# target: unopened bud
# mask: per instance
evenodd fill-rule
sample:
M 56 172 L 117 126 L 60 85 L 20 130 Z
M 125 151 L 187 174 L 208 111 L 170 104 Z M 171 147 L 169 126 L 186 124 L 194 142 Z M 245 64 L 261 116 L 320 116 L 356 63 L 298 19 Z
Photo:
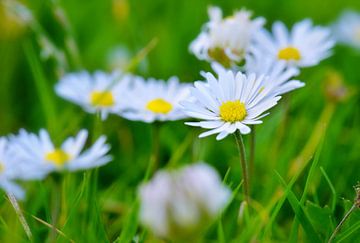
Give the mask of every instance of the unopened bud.
M 331 70 L 327 72 L 325 79 L 325 94 L 327 98 L 331 101 L 336 102 L 341 102 L 346 100 L 349 96 L 349 90 L 347 86 L 345 85 L 343 76 L 338 72 L 334 70 Z

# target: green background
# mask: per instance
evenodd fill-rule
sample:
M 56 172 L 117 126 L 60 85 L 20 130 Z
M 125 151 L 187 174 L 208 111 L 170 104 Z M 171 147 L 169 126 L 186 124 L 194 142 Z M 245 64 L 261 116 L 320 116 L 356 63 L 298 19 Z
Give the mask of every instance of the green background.
M 305 18 L 312 18 L 315 24 L 325 25 L 332 24 L 344 9 L 360 10 L 360 2 L 356 0 L 333 1 L 309 0 L 294 1 L 290 0 L 208 1 L 134 0 L 122 1 L 115 15 L 113 1 L 78 0 L 48 1 L 37 0 L 25 2 L 43 28 L 43 32 L 34 33 L 30 28 L 23 29 L 16 36 L 0 38 L 0 133 L 5 136 L 22 128 L 35 132 L 44 127 L 50 131 L 55 141 L 60 142 L 66 137 L 75 134 L 81 127 L 92 131 L 91 140 L 99 133 L 107 134 L 115 160 L 98 171 L 98 188 L 91 183 L 96 172 L 69 174 L 64 176 L 64 206 L 69 218 L 62 230 L 69 238 L 83 242 L 91 242 L 112 240 L 135 224 L 131 219 L 137 188 L 145 173 L 151 152 L 151 125 L 138 122 L 127 121 L 113 115 L 100 126 L 93 115 L 87 114 L 78 107 L 56 96 L 53 89 L 62 71 L 95 70 L 112 70 L 114 65 L 109 58 L 117 47 L 123 54 L 122 62 L 127 62 L 152 40 L 156 39 L 157 44 L 134 70 L 135 74 L 162 79 L 175 75 L 186 83 L 201 79 L 200 70 L 210 71 L 209 64 L 198 60 L 188 51 L 189 44 L 198 34 L 207 19 L 207 8 L 210 4 L 220 6 L 226 16 L 241 8 L 252 10 L 254 15 L 266 17 L 268 28 L 276 20 L 284 21 L 288 27 Z M 321 126 L 316 126 L 324 109 L 331 105 L 324 95 L 325 80 L 330 69 L 340 73 L 352 94 L 346 101 L 336 104 L 332 117 L 327 120 L 328 127 L 318 146 L 313 146 L 314 151 L 318 151 L 319 157 L 312 177 L 308 179 L 309 165 L 301 172 L 291 191 L 300 199 L 307 181 L 309 186 L 303 206 L 321 239 L 326 239 L 351 203 L 354 196 L 353 186 L 359 180 L 360 152 L 360 102 L 358 91 L 360 80 L 360 52 L 348 47 L 337 46 L 332 56 L 315 67 L 303 69 L 299 79 L 307 83 L 305 87 L 285 96 L 279 104 L 256 130 L 256 155 L 254 172 L 251 177 L 252 197 L 265 209 L 280 185 L 275 170 L 289 182 L 288 172 L 297 157 L 314 134 L 321 134 Z M 202 130 L 186 127 L 182 121 L 164 123 L 161 129 L 161 148 L 160 165 L 165 166 L 170 159 L 174 167 L 202 160 L 214 165 L 223 177 L 230 166 L 227 182 L 234 189 L 241 180 L 238 156 L 233 136 L 219 142 L 214 137 L 196 138 Z M 238 207 L 243 197 L 239 192 L 234 201 L 221 219 L 225 242 L 240 240 L 246 242 L 250 239 L 271 240 L 275 242 L 298 241 L 311 241 L 306 230 L 300 229 L 299 238 L 295 240 L 294 212 L 288 202 L 283 205 L 274 222 L 263 220 L 261 224 L 251 218 L 237 224 Z M 36 241 L 41 241 L 47 237 L 48 228 L 34 219 L 31 214 L 50 222 L 51 178 L 43 182 L 34 182 L 23 184 L 28 190 L 27 200 L 22 204 Z M 75 62 L 67 52 L 68 65 L 62 66 L 53 58 L 45 60 L 40 58 L 41 47 L 36 40 L 44 34 L 61 50 L 65 50 L 67 38 L 76 41 L 80 56 Z M 23 241 L 27 238 L 5 198 L 0 201 L 1 212 L 0 233 L 3 241 L 11 239 Z M 358 211 L 344 227 L 344 232 L 355 225 L 357 230 L 343 242 L 351 242 L 360 236 L 359 223 L 360 215 Z M 204 237 L 206 242 L 216 242 L 221 241 L 217 222 L 210 229 Z M 57 4 L 65 11 L 70 25 L 69 29 L 63 27 L 54 14 Z M 334 187 L 336 193 L 335 198 L 319 167 L 325 171 Z M 330 209 L 331 202 L 336 203 L 336 207 Z M 143 229 L 138 229 L 139 235 L 143 236 Z M 149 232 L 147 240 L 154 240 Z M 249 143 L 249 138 L 245 135 L 245 143 Z M 59 241 L 67 241 L 61 235 Z M 264 233 L 265 227 L 271 230 Z

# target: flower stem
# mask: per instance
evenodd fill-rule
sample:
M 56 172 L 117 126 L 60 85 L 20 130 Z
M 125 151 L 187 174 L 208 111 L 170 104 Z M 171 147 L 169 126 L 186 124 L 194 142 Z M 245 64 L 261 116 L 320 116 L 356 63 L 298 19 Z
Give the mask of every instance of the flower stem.
M 246 159 L 245 145 L 244 144 L 242 136 L 240 132 L 241 131 L 238 131 L 234 133 L 237 145 L 239 152 L 241 167 L 243 176 L 244 184 L 244 193 L 246 202 L 249 204 L 249 184 L 248 171 L 248 167 Z
M 332 241 L 336 238 L 335 237 L 340 230 L 345 221 L 346 221 L 351 214 L 357 207 L 355 203 L 354 203 L 352 207 L 350 209 L 345 215 L 338 225 L 337 226 L 329 239 L 328 242 L 329 243 L 334 242 Z
M 250 177 L 252 176 L 254 169 L 255 158 L 256 142 L 256 133 L 255 126 L 252 126 L 252 131 L 250 135 L 250 149 L 249 166 L 249 173 Z
M 148 165 L 144 179 L 144 181 L 147 181 L 153 172 L 154 171 L 158 168 L 159 163 L 160 145 L 160 128 L 161 124 L 159 123 L 154 123 L 152 127 L 152 142 L 151 147 L 152 145 L 152 150 L 149 163 Z
M 61 185 L 62 179 L 60 175 L 56 174 L 54 174 L 52 180 L 53 178 L 53 189 L 51 193 L 52 193 L 52 206 L 51 210 L 52 226 L 53 226 L 48 236 L 49 242 L 55 242 L 56 240 L 59 217 L 59 216 L 61 212 L 61 202 L 62 194 Z

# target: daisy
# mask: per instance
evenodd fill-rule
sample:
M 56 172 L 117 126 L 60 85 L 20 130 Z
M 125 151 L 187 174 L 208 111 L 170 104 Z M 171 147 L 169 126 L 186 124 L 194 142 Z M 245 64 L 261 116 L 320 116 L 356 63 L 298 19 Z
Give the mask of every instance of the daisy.
M 179 102 L 189 97 L 189 84 L 181 84 L 176 77 L 170 78 L 168 82 L 161 80 L 156 80 L 152 78 L 146 81 L 139 77 L 136 77 L 133 88 L 128 90 L 126 97 L 126 103 L 123 110 L 120 115 L 130 120 L 135 120 L 150 123 L 157 121 L 165 121 L 170 120 L 170 121 L 182 119 L 187 117 L 182 111 Z
M 360 49 L 360 14 L 356 12 L 352 11 L 345 11 L 340 17 L 338 21 L 333 25 L 333 29 L 334 35 L 338 42 L 349 45 L 355 48 Z
M 23 189 L 18 185 L 13 181 L 21 178 L 21 173 L 19 173 L 20 165 L 20 164 L 15 161 L 11 155 L 9 149 L 9 143 L 7 139 L 1 136 L 0 141 L 0 186 L 6 193 L 14 195 L 15 197 L 19 199 L 23 199 L 25 195 L 25 193 Z
M 141 186 L 139 191 L 141 204 L 140 209 L 140 220 L 142 224 L 151 229 L 153 233 L 159 237 L 170 239 L 179 238 L 189 240 L 197 234 L 201 233 L 219 214 L 226 206 L 229 202 L 231 194 L 230 190 L 222 184 L 221 180 L 217 172 L 211 167 L 203 163 L 199 163 L 188 166 L 176 171 L 163 171 L 157 172 L 151 181 Z
M 330 37 L 330 29 L 323 27 L 313 26 L 311 20 L 307 19 L 295 24 L 290 32 L 282 22 L 275 22 L 272 27 L 273 35 L 272 35 L 265 30 L 259 31 L 255 37 L 256 41 L 255 45 L 263 54 L 270 55 L 273 59 L 286 61 L 289 66 L 306 67 L 317 65 L 322 60 L 331 55 L 331 49 L 335 43 Z
M 249 11 L 243 10 L 235 12 L 234 15 L 223 19 L 221 9 L 217 7 L 210 7 L 208 12 L 209 12 L 210 21 L 206 23 L 204 29 L 196 39 L 190 44 L 190 51 L 196 55 L 200 60 L 215 61 L 227 67 L 231 66 L 238 63 L 243 60 L 253 39 L 254 33 L 260 30 L 265 22 L 264 18 L 257 18 L 251 21 L 251 14 Z
M 106 119 L 109 113 L 117 113 L 121 108 L 123 100 L 123 95 L 127 89 L 131 79 L 130 75 L 126 75 L 115 72 L 108 74 L 100 71 L 96 72 L 92 75 L 87 72 L 83 71 L 84 72 L 66 74 L 55 87 L 56 93 L 63 98 L 81 106 L 86 112 L 93 113 L 100 112 L 102 120 Z
M 254 74 L 245 75 L 240 72 L 235 73 L 231 71 L 218 72 L 218 78 L 214 77 L 212 73 L 206 73 L 206 82 L 197 81 L 192 89 L 192 95 L 195 101 L 186 101 L 182 102 L 185 113 L 191 117 L 203 120 L 198 122 L 186 122 L 187 125 L 205 128 L 211 130 L 200 134 L 200 138 L 214 134 L 218 134 L 216 138 L 218 140 L 224 139 L 227 135 L 239 130 L 241 134 L 248 134 L 251 130 L 248 125 L 258 124 L 262 123 L 261 118 L 269 114 L 267 113 L 262 115 L 262 113 L 276 105 L 280 97 L 271 94 L 272 90 L 271 86 L 265 85 L 272 81 L 269 78 L 262 75 L 258 76 Z
M 298 80 L 292 79 L 300 73 L 299 69 L 293 66 L 288 66 L 286 61 L 282 60 L 275 60 L 269 56 L 264 55 L 261 51 L 257 50 L 253 50 L 252 54 L 247 55 L 246 59 L 246 63 L 244 69 L 249 76 L 252 72 L 258 75 L 264 75 L 269 77 L 267 80 L 270 82 L 266 84 L 272 90 L 271 95 L 280 95 L 305 86 L 305 83 Z
M 101 136 L 89 149 L 85 150 L 84 149 L 85 144 L 88 134 L 86 130 L 81 130 L 76 137 L 70 137 L 63 142 L 59 147 L 55 146 L 46 130 L 42 129 L 38 135 L 26 132 L 25 130 L 20 130 L 19 135 L 11 137 L 12 145 L 13 148 L 16 153 L 16 160 L 33 165 L 32 169 L 37 171 L 30 173 L 38 173 L 40 178 L 44 178 L 48 174 L 55 171 L 74 171 L 93 168 L 96 167 L 101 166 L 111 161 L 111 156 L 107 155 L 111 147 L 106 143 L 106 136 Z

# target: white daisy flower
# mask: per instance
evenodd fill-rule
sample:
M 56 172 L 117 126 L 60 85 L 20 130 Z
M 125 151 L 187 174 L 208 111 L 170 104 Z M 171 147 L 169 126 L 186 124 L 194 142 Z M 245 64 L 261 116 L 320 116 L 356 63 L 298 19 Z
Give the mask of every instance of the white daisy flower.
M 203 163 L 199 163 L 185 167 L 177 171 L 168 172 L 164 171 L 157 172 L 152 180 L 146 184 L 141 186 L 139 192 L 141 201 L 140 214 L 140 221 L 156 235 L 163 238 L 190 238 L 200 232 L 212 223 L 212 222 L 226 206 L 228 204 L 231 194 L 230 190 L 222 184 L 221 180 L 217 172 L 211 167 Z
M 264 30 L 258 32 L 255 38 L 256 40 L 256 48 L 259 48 L 263 54 L 270 55 L 273 59 L 286 61 L 290 66 L 307 67 L 317 65 L 322 60 L 331 55 L 331 49 L 335 43 L 330 37 L 330 29 L 318 26 L 313 26 L 311 20 L 307 19 L 300 22 L 296 23 L 290 32 L 282 22 L 275 22 L 272 29 L 273 35 Z
M 235 73 L 232 71 L 218 72 L 218 79 L 214 77 L 212 73 L 205 73 L 207 82 L 195 81 L 195 88 L 191 88 L 194 101 L 186 101 L 182 102 L 185 113 L 191 117 L 203 120 L 199 122 L 186 122 L 187 125 L 205 128 L 211 130 L 200 134 L 200 138 L 219 133 L 215 139 L 220 140 L 224 138 L 229 134 L 234 133 L 237 129 L 243 134 L 248 134 L 251 130 L 248 125 L 258 124 L 262 123 L 261 118 L 269 114 L 269 113 L 262 115 L 262 113 L 276 105 L 278 100 L 282 97 L 271 95 L 273 91 L 271 85 L 266 85 L 272 81 L 263 75 L 257 77 L 255 74 L 245 75 L 240 72 Z
M 135 120 L 150 123 L 157 121 L 165 121 L 170 120 L 170 121 L 182 119 L 187 117 L 183 112 L 179 104 L 180 101 L 182 101 L 188 97 L 190 93 L 189 89 L 191 85 L 178 82 L 178 77 L 172 77 L 166 82 L 162 80 L 156 80 L 151 78 L 146 81 L 139 77 L 135 78 L 134 86 L 128 92 L 126 96 L 126 103 L 124 106 L 124 111 L 120 113 L 120 115 L 130 120 Z
M 107 155 L 111 147 L 106 143 L 106 136 L 101 136 L 88 150 L 84 150 L 83 151 L 88 134 L 87 130 L 81 130 L 76 137 L 70 137 L 63 142 L 61 146 L 57 147 L 55 146 L 46 130 L 42 129 L 39 133 L 39 137 L 35 134 L 29 133 L 24 130 L 20 130 L 19 134 L 11 137 L 12 145 L 13 148 L 16 153 L 16 160 L 33 165 L 32 169 L 37 171 L 30 173 L 38 173 L 40 178 L 44 178 L 48 174 L 55 171 L 74 171 L 93 168 L 96 167 L 101 166 L 112 160 L 111 156 Z
M 127 75 L 116 72 L 109 74 L 98 71 L 92 75 L 87 72 L 83 71 L 84 72 L 66 74 L 55 87 L 56 93 L 63 98 L 81 106 L 86 111 L 90 113 L 95 113 L 99 111 L 103 120 L 106 119 L 109 113 L 118 113 L 121 108 L 124 99 L 123 95 L 127 90 L 129 83 L 131 79 L 130 75 Z
M 274 96 L 284 94 L 291 91 L 305 86 L 305 83 L 301 82 L 302 81 L 292 79 L 293 77 L 298 75 L 300 72 L 298 68 L 288 66 L 285 61 L 278 61 L 274 60 L 270 57 L 262 55 L 259 51 L 257 55 L 247 55 L 246 59 L 246 63 L 244 69 L 246 74 L 249 75 L 254 73 L 258 76 L 264 75 L 269 77 L 266 79 L 270 82 L 265 85 L 270 86 L 273 91 L 269 92 L 269 96 Z M 216 63 L 212 63 L 211 66 L 216 73 L 224 72 L 228 71 L 224 67 Z M 201 72 L 201 73 L 206 79 L 206 72 Z
M 246 63 L 244 68 L 246 73 L 249 75 L 252 73 L 259 75 L 264 75 L 270 77 L 266 80 L 271 81 L 265 85 L 272 89 L 271 95 L 280 95 L 305 86 L 305 83 L 298 80 L 292 79 L 300 73 L 298 68 L 292 66 L 288 66 L 286 61 L 282 60 L 274 60 L 272 57 L 264 55 L 261 51 L 257 50 L 253 50 L 252 54 L 247 55 L 246 59 Z
M 209 13 L 210 21 L 206 23 L 204 29 L 196 39 L 190 44 L 190 51 L 195 54 L 197 58 L 201 60 L 214 61 L 218 62 L 224 66 L 230 66 L 240 62 L 245 56 L 248 50 L 250 43 L 252 42 L 254 33 L 260 30 L 265 22 L 264 18 L 257 18 L 251 21 L 251 14 L 249 11 L 243 10 L 235 12 L 234 15 L 223 19 L 221 9 L 217 7 L 209 7 Z
M 337 22 L 333 26 L 334 37 L 336 38 L 338 42 L 351 46 L 360 50 L 360 14 L 356 12 L 352 11 L 345 11 L 340 17 Z
M 21 168 L 21 164 L 14 160 L 10 152 L 9 147 L 9 143 L 7 139 L 1 136 L 0 141 L 0 186 L 5 192 L 9 194 L 13 194 L 16 198 L 20 199 L 24 199 L 25 194 L 24 190 L 18 185 L 13 181 L 19 179 L 23 179 L 22 174 L 19 170 L 23 171 Z

